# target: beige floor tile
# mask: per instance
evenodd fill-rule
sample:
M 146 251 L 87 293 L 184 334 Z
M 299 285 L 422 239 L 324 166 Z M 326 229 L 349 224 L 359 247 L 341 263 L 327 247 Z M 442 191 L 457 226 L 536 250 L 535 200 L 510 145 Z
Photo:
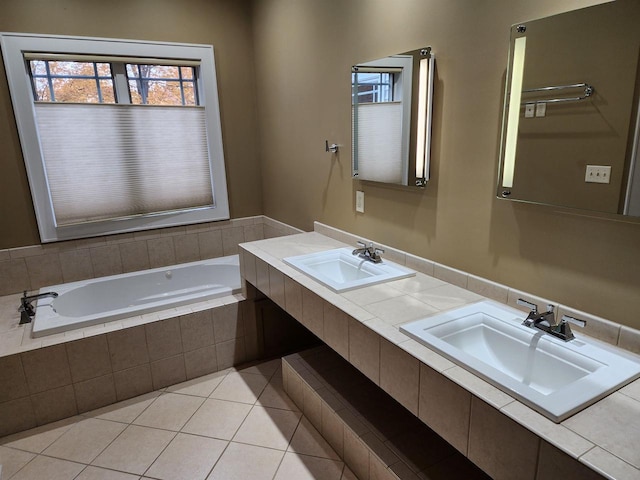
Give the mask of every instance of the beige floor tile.
M 259 363 L 259 364 L 242 368 L 238 368 L 237 371 L 241 373 L 248 373 L 257 374 L 269 377 L 271 377 L 281 365 L 281 359 L 277 358 L 269 361 Z
M 322 436 L 318 430 L 303 416 L 291 440 L 288 451 L 299 454 L 303 454 L 335 460 L 341 460 L 338 455 Z
M 282 450 L 286 450 L 290 440 L 299 422 L 301 415 L 300 413 L 283 410 L 254 406 L 251 411 L 234 437 L 234 441 L 244 443 L 278 449 Z
M 89 464 L 127 427 L 123 424 L 104 420 L 90 418 L 82 421 L 72 427 L 46 449 L 43 454 L 49 456 Z
M 170 392 L 203 397 L 209 397 L 214 390 L 222 381 L 228 372 L 224 371 L 222 372 L 217 372 L 206 375 L 174 385 L 168 387 L 166 391 Z
M 269 407 L 295 411 L 299 411 L 299 410 L 293 401 L 286 393 L 283 388 L 282 381 L 282 377 L 278 377 L 274 375 L 260 396 L 258 400 L 257 404 L 265 407 Z
M 204 480 L 207 476 L 227 446 L 228 442 L 215 439 L 179 433 L 147 471 L 146 475 L 164 480 Z
M 343 462 L 287 452 L 273 480 L 289 480 L 293 479 L 300 480 L 339 480 L 341 479 L 344 466 Z
M 207 480 L 271 480 L 277 469 L 282 459 L 284 452 L 267 448 L 231 442 L 218 462 Z M 251 462 L 246 460 L 251 458 Z
M 76 416 L 21 432 L 0 439 L 0 444 L 10 447 L 36 453 L 40 453 L 49 446 L 75 424 L 84 419 L 80 416 Z
M 0 465 L 2 468 L 1 477 L 8 479 L 22 468 L 36 456 L 34 453 L 26 452 L 6 447 L 0 446 Z
M 207 399 L 181 430 L 184 432 L 227 440 L 231 440 L 248 414 L 252 407 L 246 404 L 213 399 Z
M 125 423 L 131 423 L 158 397 L 161 393 L 156 391 L 129 399 L 88 412 L 82 415 L 102 419 Z
M 139 425 L 176 431 L 180 430 L 203 403 L 204 398 L 170 393 L 165 393 L 158 397 L 133 423 Z
M 255 403 L 261 394 L 270 379 L 262 375 L 258 375 L 249 373 L 242 373 L 230 372 L 223 380 L 209 397 L 223 400 L 236 401 L 251 404 Z
M 82 471 L 85 466 L 81 464 L 64 460 L 57 459 L 44 456 L 38 456 L 11 478 L 11 480 L 34 480 L 38 479 L 55 480 L 69 480 L 73 479 Z
M 110 470 L 92 466 L 88 466 L 75 480 L 138 480 L 138 476 L 112 470 Z
M 345 465 L 342 475 L 341 480 L 358 480 L 354 473 L 350 470 L 348 466 Z
M 110 468 L 139 475 L 143 474 L 175 436 L 173 432 L 138 426 L 131 425 L 92 462 L 94 466 Z

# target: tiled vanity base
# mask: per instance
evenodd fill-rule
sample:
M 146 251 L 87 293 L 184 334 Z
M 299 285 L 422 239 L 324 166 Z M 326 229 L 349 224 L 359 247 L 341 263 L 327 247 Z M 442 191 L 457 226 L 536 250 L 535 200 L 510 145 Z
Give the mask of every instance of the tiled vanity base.
M 283 357 L 283 383 L 285 391 L 303 413 L 361 480 L 415 480 L 427 478 L 432 480 L 462 478 L 469 480 L 490 478 L 439 436 L 364 376 L 330 348 L 324 346 Z
M 11 355 L 0 357 L 0 437 L 72 416 L 190 379 L 218 371 L 254 358 L 255 354 L 255 328 L 243 317 L 246 301 L 231 296 L 192 306 L 182 315 L 175 309 L 157 313 L 156 321 L 91 336 L 68 342 Z
M 638 451 L 633 440 L 637 437 L 640 407 L 639 380 L 559 424 L 555 424 L 508 395 L 401 333 L 397 328 L 402 323 L 456 306 L 480 300 L 484 297 L 420 272 L 413 278 L 339 294 L 333 292 L 283 263 L 281 257 L 345 246 L 339 241 L 314 232 L 280 239 L 265 240 L 241 245 L 241 271 L 245 279 L 281 307 L 369 379 L 491 477 L 497 479 L 553 480 L 558 478 L 588 480 L 606 478 L 638 480 Z M 408 259 L 397 258 L 405 265 Z

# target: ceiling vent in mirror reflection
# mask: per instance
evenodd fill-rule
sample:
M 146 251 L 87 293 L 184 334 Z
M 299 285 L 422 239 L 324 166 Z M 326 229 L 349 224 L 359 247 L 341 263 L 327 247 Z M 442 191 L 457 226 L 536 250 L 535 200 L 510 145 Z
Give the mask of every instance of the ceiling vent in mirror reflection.
M 640 90 L 638 52 L 640 48 L 640 3 L 636 0 L 618 0 L 549 17 L 520 23 L 511 27 L 511 41 L 504 102 L 500 168 L 497 193 L 500 198 L 608 214 L 640 217 L 640 145 L 639 106 Z M 594 165 L 611 170 L 606 182 L 588 181 L 587 168 Z
M 352 69 L 352 120 L 353 146 L 352 171 L 354 179 L 399 185 L 424 187 L 429 179 L 435 64 L 435 57 L 430 46 L 415 50 L 355 65 Z

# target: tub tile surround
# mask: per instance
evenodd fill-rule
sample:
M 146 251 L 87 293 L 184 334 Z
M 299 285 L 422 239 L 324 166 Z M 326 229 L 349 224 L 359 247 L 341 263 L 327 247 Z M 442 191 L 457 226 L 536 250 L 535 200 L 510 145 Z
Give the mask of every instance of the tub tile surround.
M 5 435 L 41 425 L 234 366 L 258 356 L 257 328 L 252 323 L 253 316 L 245 296 L 237 294 L 124 319 L 36 339 L 31 338 L 31 324 L 18 325 L 20 317 L 17 308 L 21 294 L 11 294 L 0 297 L 0 435 Z M 234 228 L 228 238 L 226 248 L 231 249 L 230 242 L 238 240 L 241 232 L 247 231 L 249 239 L 268 238 L 300 232 L 264 216 L 225 222 L 217 229 Z M 178 228 L 109 237 L 107 247 L 130 246 L 159 239 L 176 238 L 186 229 Z M 86 246 L 107 241 L 103 238 L 77 241 L 72 247 L 68 245 L 57 246 L 61 255 L 82 251 Z M 31 248 L 15 249 L 16 258 L 38 258 L 43 250 L 55 247 L 40 246 Z M 211 225 L 187 226 L 187 235 L 211 232 Z
M 245 361 L 249 358 L 245 347 L 244 302 L 230 296 L 211 301 L 208 308 L 141 325 L 116 330 L 0 358 L 0 382 L 3 392 L 0 398 L 0 435 L 5 435 L 58 420 L 224 369 Z M 214 335 L 214 326 L 220 323 L 227 325 L 218 338 Z M 193 330 L 210 332 L 193 341 Z
M 36 290 L 44 286 L 105 276 L 229 255 L 238 253 L 238 243 L 276 237 L 302 231 L 262 215 L 201 224 L 144 231 L 0 250 L 0 296 L 18 293 L 24 290 Z
M 177 227 L 125 234 L 3 250 L 0 250 L 0 357 L 127 328 L 169 318 L 182 316 L 224 304 L 215 300 L 178 307 L 53 335 L 37 339 L 31 338 L 31 324 L 19 325 L 20 315 L 17 310 L 23 290 L 34 290 L 55 283 L 83 280 L 108 275 L 124 273 L 182 262 L 194 261 L 239 253 L 237 245 L 231 245 L 235 241 L 251 241 L 302 232 L 294 228 L 264 216 L 257 216 L 185 227 Z M 42 275 L 30 277 L 26 268 L 17 268 L 26 275 L 16 277 L 11 274 L 12 265 L 28 259 L 48 259 L 51 255 L 59 257 L 61 274 L 57 282 L 39 282 Z M 205 239 L 208 233 L 219 234 L 218 246 L 208 247 Z M 203 240 L 201 249 L 194 240 L 199 234 Z M 57 271 L 45 274 L 49 277 L 58 275 Z M 158 251 L 164 251 L 166 256 L 159 258 Z M 244 298 L 238 294 L 235 298 L 240 300 Z M 57 270 L 57 264 L 53 263 L 53 268 Z
M 616 422 L 608 422 L 608 415 L 614 415 L 615 407 L 601 410 L 609 404 L 603 400 L 558 425 L 493 386 L 400 332 L 398 325 L 416 318 L 419 305 L 424 309 L 422 316 L 480 300 L 483 295 L 510 304 L 520 297 L 542 305 L 552 302 L 406 254 L 405 263 L 418 271 L 417 277 L 387 283 L 386 298 L 378 299 L 374 291 L 381 291 L 380 286 L 362 288 L 358 293 L 337 294 L 283 263 L 283 257 L 354 245 L 357 237 L 316 222 L 314 232 L 241 244 L 241 265 L 243 277 L 267 296 L 271 296 L 270 279 L 258 275 L 258 268 L 273 273 L 275 295 L 281 303 L 281 276 L 284 275 L 284 309 L 312 331 L 369 379 L 389 393 L 461 452 L 495 478 L 510 478 L 509 472 L 519 471 L 520 478 L 550 478 L 547 462 L 555 462 L 570 470 L 596 472 L 608 478 L 640 478 L 640 470 L 630 435 L 640 417 L 639 379 L 612 395 L 624 408 L 618 410 Z M 639 332 L 558 304 L 556 312 L 567 312 L 586 319 L 592 327 L 588 333 L 600 340 L 635 351 Z M 496 438 L 484 432 L 508 430 L 518 441 L 496 443 Z M 527 451 L 527 462 L 520 462 L 519 451 Z M 297 402 L 295 385 L 291 390 L 291 398 Z M 618 422 L 627 424 L 628 428 L 617 428 Z M 366 291 L 373 300 L 366 304 Z

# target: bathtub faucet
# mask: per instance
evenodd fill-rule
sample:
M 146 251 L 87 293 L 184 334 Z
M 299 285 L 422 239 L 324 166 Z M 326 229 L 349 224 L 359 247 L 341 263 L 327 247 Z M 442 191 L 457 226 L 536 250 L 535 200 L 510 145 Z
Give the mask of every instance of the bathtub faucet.
M 48 297 L 54 298 L 58 297 L 58 293 L 54 292 L 47 292 L 29 296 L 27 295 L 27 291 L 24 291 L 21 300 L 21 306 L 18 308 L 21 313 L 21 319 L 19 324 L 24 324 L 32 322 L 32 317 L 35 316 L 35 308 L 31 302 L 38 299 Z

